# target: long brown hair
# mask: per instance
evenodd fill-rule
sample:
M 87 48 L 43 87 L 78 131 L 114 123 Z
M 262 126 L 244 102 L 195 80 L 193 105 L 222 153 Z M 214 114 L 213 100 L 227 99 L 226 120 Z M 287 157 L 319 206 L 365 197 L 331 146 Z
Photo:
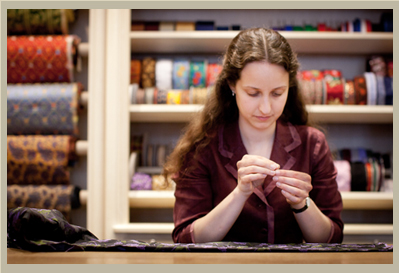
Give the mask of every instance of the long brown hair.
M 239 112 L 236 102 L 229 87 L 229 83 L 234 85 L 240 77 L 241 72 L 245 65 L 251 62 L 258 61 L 266 61 L 270 63 L 283 66 L 289 74 L 289 90 L 286 104 L 280 119 L 287 122 L 297 125 L 303 125 L 308 124 L 308 114 L 298 89 L 298 85 L 296 76 L 299 68 L 299 64 L 297 58 L 286 39 L 277 32 L 269 29 L 261 28 L 254 28 L 241 31 L 233 40 L 228 47 L 223 60 L 223 68 L 219 75 L 214 88 L 208 96 L 203 109 L 196 118 L 192 119 L 186 128 L 185 132 L 180 138 L 174 150 L 170 155 L 164 166 L 164 175 L 167 177 L 178 173 L 184 164 L 187 153 L 195 149 L 194 157 L 209 144 L 210 140 L 216 134 L 218 126 L 237 120 Z

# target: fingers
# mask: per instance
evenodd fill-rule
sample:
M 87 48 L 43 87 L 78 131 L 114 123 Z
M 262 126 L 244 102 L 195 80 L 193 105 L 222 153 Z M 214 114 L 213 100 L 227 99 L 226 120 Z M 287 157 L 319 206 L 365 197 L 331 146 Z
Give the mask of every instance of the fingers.
M 255 155 L 244 155 L 242 159 L 241 160 L 237 162 L 237 167 L 238 169 L 242 167 L 251 166 L 256 166 L 266 168 L 270 170 L 274 171 L 280 168 L 279 164 L 276 163 L 264 157 Z
M 302 202 L 309 194 L 313 187 L 311 184 L 311 176 L 306 173 L 289 170 L 276 170 L 276 176 L 273 177 L 273 180 L 276 181 L 276 186 L 281 189 L 282 193 L 287 200 L 288 203 L 292 204 L 296 204 Z

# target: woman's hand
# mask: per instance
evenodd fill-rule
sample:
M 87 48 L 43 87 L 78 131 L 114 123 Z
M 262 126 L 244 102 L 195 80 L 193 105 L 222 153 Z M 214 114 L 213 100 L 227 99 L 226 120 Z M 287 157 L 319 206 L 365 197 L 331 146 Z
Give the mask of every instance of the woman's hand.
M 301 172 L 289 170 L 277 170 L 276 174 L 273 178 L 274 181 L 277 181 L 276 186 L 281 189 L 282 193 L 292 208 L 298 209 L 302 208 L 305 204 L 305 198 L 309 196 L 309 192 L 311 191 L 313 187 L 311 183 L 311 177 L 309 174 Z
M 276 163 L 264 157 L 255 155 L 244 155 L 242 159 L 237 162 L 238 176 L 238 188 L 243 194 L 247 196 L 251 195 L 256 187 L 262 184 L 267 175 L 275 176 L 275 172 L 280 166 Z

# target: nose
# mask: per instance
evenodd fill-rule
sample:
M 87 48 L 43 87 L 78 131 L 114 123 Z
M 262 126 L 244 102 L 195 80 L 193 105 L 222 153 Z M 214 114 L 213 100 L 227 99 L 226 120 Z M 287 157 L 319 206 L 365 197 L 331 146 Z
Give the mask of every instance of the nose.
M 263 96 L 260 101 L 259 106 L 259 111 L 263 114 L 269 114 L 271 110 L 271 104 L 270 100 L 267 96 Z

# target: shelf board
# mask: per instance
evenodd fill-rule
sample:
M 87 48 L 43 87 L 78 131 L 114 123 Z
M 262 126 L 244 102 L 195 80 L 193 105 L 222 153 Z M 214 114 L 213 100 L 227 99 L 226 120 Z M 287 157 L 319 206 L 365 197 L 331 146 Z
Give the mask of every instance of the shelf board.
M 132 233 L 155 234 L 171 234 L 174 227 L 174 223 L 131 223 L 125 224 L 114 225 L 113 229 L 115 233 Z M 345 224 L 343 231 L 344 235 L 393 235 L 393 224 Z
M 393 106 L 387 106 L 339 105 L 306 105 L 309 112 L 309 118 L 313 121 L 323 123 L 393 123 Z M 193 118 L 194 114 L 202 110 L 203 105 L 172 105 L 164 104 L 160 105 L 142 104 L 130 106 L 130 120 L 133 122 L 187 122 Z
M 288 41 L 296 53 L 313 54 L 362 54 L 393 53 L 393 33 L 376 32 L 368 33 L 328 32 L 285 31 L 279 31 Z M 136 53 L 223 53 L 230 42 L 238 33 L 238 31 L 133 31 L 130 33 L 131 43 L 131 51 Z
M 343 201 L 343 206 L 345 210 L 356 209 L 365 209 L 376 210 L 393 209 L 393 193 L 389 192 L 342 192 L 341 194 Z M 174 193 L 173 191 L 159 191 L 143 190 L 141 191 L 129 191 L 129 202 L 131 208 L 173 208 L 175 200 Z

